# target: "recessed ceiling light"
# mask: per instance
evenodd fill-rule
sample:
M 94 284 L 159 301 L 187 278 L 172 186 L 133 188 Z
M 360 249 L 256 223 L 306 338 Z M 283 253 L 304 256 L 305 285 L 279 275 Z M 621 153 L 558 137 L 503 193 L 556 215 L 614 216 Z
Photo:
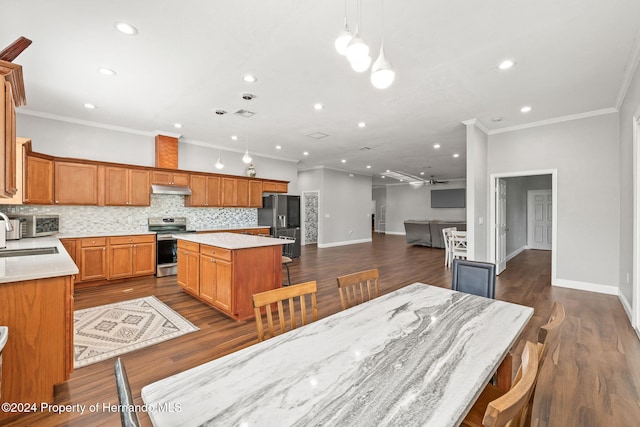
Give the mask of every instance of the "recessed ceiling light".
M 135 27 L 130 24 L 123 22 L 117 22 L 114 24 L 117 30 L 124 34 L 129 35 L 137 35 L 138 31 Z
M 424 172 L 420 172 L 420 175 L 424 175 L 425 173 Z
M 366 168 L 369 169 L 371 168 L 371 165 L 367 165 Z
M 183 127 L 183 125 L 179 123 L 175 123 L 173 126 L 176 128 L 178 128 L 178 129 Z
M 353 179 L 354 175 L 355 174 L 350 173 L 349 176 L 350 177 L 352 177 Z
M 366 127 L 366 123 L 364 122 L 359 122 L 358 125 L 359 128 L 363 128 Z
M 253 75 L 249 74 L 245 74 L 243 77 L 243 81 L 247 83 L 253 83 L 257 82 L 257 78 Z
M 324 105 L 320 103 L 316 103 L 315 105 L 314 103 L 314 109 L 317 111 L 319 111 L 323 109 L 324 107 Z
M 346 163 L 346 159 L 342 159 L 341 162 L 342 163 Z
M 507 60 L 502 61 L 498 66 L 498 68 L 502 70 L 506 70 L 514 66 L 515 64 L 516 63 L 512 60 L 507 59 Z
M 308 156 L 309 154 L 310 153 L 306 151 L 304 152 L 303 153 L 304 156 Z
M 380 177 L 383 179 L 387 178 L 383 175 Z
M 109 76 L 115 76 L 117 73 L 112 69 L 104 67 L 101 67 L 97 69 L 101 74 Z
M 386 170 L 386 173 L 389 173 L 390 171 L 391 170 Z
M 434 144 L 433 147 L 435 149 L 439 149 L 441 147 L 440 144 Z
M 453 154 L 454 159 L 455 158 L 458 158 L 460 156 L 458 155 L 460 154 L 457 153 Z
M 520 111 L 523 113 L 527 113 L 531 111 L 532 109 L 532 107 L 530 106 L 525 106 L 523 107 L 522 107 Z
M 83 104 L 84 107 L 88 109 L 95 109 L 98 107 L 95 105 L 90 103 L 87 103 Z
M 234 135 L 233 136 L 232 134 L 231 139 L 235 141 L 238 140 L 238 136 Z
M 282 147 L 283 146 L 277 145 L 274 147 L 278 150 L 280 150 Z
M 495 122 L 499 122 L 503 120 L 503 117 L 495 117 L 491 119 L 493 120 L 491 121 Z

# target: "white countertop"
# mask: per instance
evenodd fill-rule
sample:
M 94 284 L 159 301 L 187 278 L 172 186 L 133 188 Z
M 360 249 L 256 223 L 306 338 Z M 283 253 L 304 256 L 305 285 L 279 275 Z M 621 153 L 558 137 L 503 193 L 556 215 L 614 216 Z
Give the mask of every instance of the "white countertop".
M 221 233 L 199 234 L 176 234 L 172 236 L 177 239 L 208 245 L 215 246 L 231 250 L 280 245 L 293 243 L 293 240 L 275 238 L 259 236 L 234 233 L 229 233 L 219 232 Z
M 67 238 L 77 238 L 100 237 L 120 236 L 147 235 L 155 235 L 157 232 L 151 232 L 147 230 L 143 231 L 133 231 L 129 231 L 111 232 L 75 232 L 59 233 L 54 236 L 60 239 Z
M 41 237 L 39 238 L 31 238 L 7 241 L 7 247 L 1 250 L 57 247 L 59 253 L 48 255 L 32 255 L 13 257 L 0 258 L 0 283 L 5 283 L 37 279 L 71 275 L 78 273 L 78 269 L 60 241 L 57 237 Z
M 532 308 L 417 283 L 320 320 L 143 387 L 140 393 L 155 426 L 315 426 L 414 426 L 453 427 L 459 424 L 533 314 Z
M 227 231 L 247 229 L 270 229 L 269 226 L 248 225 L 244 226 L 238 225 L 223 225 L 219 226 L 206 226 L 193 229 L 197 232 L 206 232 Z

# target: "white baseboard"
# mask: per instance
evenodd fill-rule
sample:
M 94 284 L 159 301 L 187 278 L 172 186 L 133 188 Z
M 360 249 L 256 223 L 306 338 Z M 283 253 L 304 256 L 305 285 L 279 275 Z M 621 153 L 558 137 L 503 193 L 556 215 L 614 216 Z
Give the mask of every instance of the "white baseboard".
M 557 279 L 551 284 L 554 286 L 579 290 L 599 293 L 617 296 L 619 292 L 619 288 L 617 286 L 613 286 L 583 282 L 569 280 L 563 279 Z
M 406 235 L 406 232 L 399 232 L 385 231 L 385 234 L 396 235 L 404 235 L 402 236 Z
M 528 246 L 525 245 L 510 254 L 506 257 L 506 260 L 507 262 L 514 258 L 522 252 L 528 249 Z
M 622 292 L 618 292 L 618 297 L 629 319 L 631 324 L 633 325 L 633 318 L 631 305 L 623 294 Z
M 355 244 L 372 242 L 372 238 L 366 238 L 368 239 L 363 239 L 347 241 L 335 242 L 323 244 L 317 244 L 318 249 L 319 248 L 325 248 L 341 246 Z

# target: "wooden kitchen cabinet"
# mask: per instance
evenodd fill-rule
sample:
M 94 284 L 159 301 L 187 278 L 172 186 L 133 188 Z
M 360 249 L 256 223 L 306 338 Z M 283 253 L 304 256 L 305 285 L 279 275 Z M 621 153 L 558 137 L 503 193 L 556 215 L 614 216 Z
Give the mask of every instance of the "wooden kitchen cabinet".
M 200 268 L 199 295 L 203 300 L 212 304 L 222 310 L 232 314 L 232 262 L 232 251 L 226 249 L 205 245 L 200 245 Z
M 178 247 L 177 262 L 178 266 L 177 283 L 186 291 L 195 296 L 199 296 L 199 274 L 200 270 L 199 265 L 200 258 L 199 251 L 199 244 L 195 243 L 178 240 Z
M 98 205 L 98 165 L 92 164 L 58 161 L 54 161 L 54 203 L 64 205 Z
M 263 192 L 276 193 L 287 193 L 288 191 L 288 183 L 284 182 L 263 181 Z
M 143 235 L 137 236 L 115 236 L 109 238 L 108 251 L 109 279 L 125 278 L 155 273 L 155 236 L 151 235 Z
M 193 195 L 185 197 L 185 206 L 194 207 L 217 207 L 221 205 L 220 200 L 220 177 L 216 176 L 212 176 L 192 174 L 190 178 L 190 187 Z
M 3 95 L 0 101 L 1 104 L 0 109 L 0 156 L 2 159 L 4 174 L 0 175 L 0 197 L 11 197 L 17 192 L 16 177 L 16 119 L 15 104 L 11 84 L 5 80 L 4 76 L 0 75 L 0 91 Z
M 60 239 L 60 240 L 68 254 L 69 254 L 73 261 L 77 267 L 79 265 L 78 258 L 78 254 L 79 244 L 77 239 Z M 79 280 L 78 274 L 73 276 L 75 281 Z
M 79 271 L 79 281 L 87 281 L 107 279 L 108 274 L 106 238 L 86 238 L 82 239 L 78 239 L 80 244 L 79 257 L 80 264 L 78 265 Z
M 262 208 L 263 182 L 260 180 L 249 180 L 248 183 L 249 186 L 248 191 L 249 191 L 248 198 L 248 206 L 251 207 Z
M 53 160 L 46 158 L 25 154 L 23 165 L 24 194 L 23 201 L 28 204 L 53 204 L 54 200 L 53 183 Z
M 166 171 L 152 171 L 152 184 L 162 185 L 179 186 L 189 186 L 189 174 L 185 173 L 174 172 Z
M 221 179 L 221 192 L 222 198 L 221 205 L 224 207 L 249 207 L 249 181 L 246 179 L 225 177 Z
M 104 173 L 105 187 L 105 205 L 112 206 L 150 206 L 150 173 L 146 170 L 107 166 Z

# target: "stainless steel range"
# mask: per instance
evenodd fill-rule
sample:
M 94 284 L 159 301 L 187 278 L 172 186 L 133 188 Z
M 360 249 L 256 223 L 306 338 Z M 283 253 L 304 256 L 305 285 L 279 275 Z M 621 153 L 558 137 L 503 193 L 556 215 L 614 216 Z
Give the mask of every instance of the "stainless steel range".
M 177 275 L 177 239 L 172 235 L 186 233 L 193 233 L 193 230 L 187 230 L 187 221 L 186 217 L 157 217 L 148 219 L 148 231 L 156 232 L 157 240 L 156 255 L 157 261 L 156 276 L 161 277 L 173 275 Z

